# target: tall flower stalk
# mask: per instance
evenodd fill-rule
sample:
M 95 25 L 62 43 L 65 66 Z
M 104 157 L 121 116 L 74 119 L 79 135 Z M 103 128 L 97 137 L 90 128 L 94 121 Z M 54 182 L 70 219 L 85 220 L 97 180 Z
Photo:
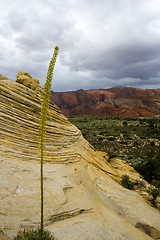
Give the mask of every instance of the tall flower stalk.
M 49 64 L 46 80 L 44 87 L 43 94 L 43 98 L 41 110 L 41 114 L 39 126 L 39 135 L 40 143 L 41 165 L 40 169 L 41 181 L 41 224 L 40 228 L 41 232 L 41 237 L 43 240 L 43 210 L 44 206 L 43 201 L 43 168 L 44 154 L 45 144 L 46 128 L 47 124 L 48 110 L 50 99 L 51 85 L 53 76 L 53 72 L 56 61 L 58 54 L 59 48 L 57 45 L 54 50 L 53 56 Z

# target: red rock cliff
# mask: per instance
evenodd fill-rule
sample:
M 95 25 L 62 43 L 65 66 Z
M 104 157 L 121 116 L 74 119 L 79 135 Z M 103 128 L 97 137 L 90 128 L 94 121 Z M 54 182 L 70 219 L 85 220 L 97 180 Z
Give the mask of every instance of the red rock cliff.
M 158 115 L 160 114 L 160 89 L 154 89 L 156 90 L 149 89 L 145 90 L 128 87 L 113 87 L 115 88 L 96 90 L 88 90 L 86 91 L 81 89 L 76 91 L 66 92 L 51 92 L 51 101 L 57 105 L 61 110 L 63 114 L 67 116 L 72 115 L 90 115 L 97 116 L 114 117 L 112 116 L 119 117 L 144 117 Z

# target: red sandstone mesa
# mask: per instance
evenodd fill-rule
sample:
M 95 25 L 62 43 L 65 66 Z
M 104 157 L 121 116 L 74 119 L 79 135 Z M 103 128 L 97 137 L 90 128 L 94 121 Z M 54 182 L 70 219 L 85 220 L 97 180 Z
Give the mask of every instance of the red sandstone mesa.
M 160 89 L 145 89 L 147 90 L 133 88 L 129 87 L 115 87 L 110 89 L 90 90 L 85 90 L 87 91 L 81 89 L 76 91 L 66 92 L 51 92 L 51 101 L 57 105 L 61 110 L 63 114 L 67 116 L 76 115 L 91 115 L 95 116 L 116 117 L 147 117 L 151 116 L 160 115 Z

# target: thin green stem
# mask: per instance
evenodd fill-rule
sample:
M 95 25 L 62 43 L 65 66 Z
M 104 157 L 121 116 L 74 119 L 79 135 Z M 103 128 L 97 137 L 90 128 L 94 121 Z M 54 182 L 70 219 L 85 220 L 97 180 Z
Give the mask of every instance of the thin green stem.
M 43 141 L 41 141 L 41 239 L 43 239 L 43 207 L 44 209 L 43 204 L 43 150 L 44 146 L 43 145 Z M 43 136 L 42 137 L 43 139 Z

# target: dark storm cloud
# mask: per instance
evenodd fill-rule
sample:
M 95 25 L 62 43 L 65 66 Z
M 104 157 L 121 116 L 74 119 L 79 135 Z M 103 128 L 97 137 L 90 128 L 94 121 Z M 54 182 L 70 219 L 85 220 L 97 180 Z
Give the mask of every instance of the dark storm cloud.
M 119 85 L 154 88 L 159 87 L 160 69 L 160 2 L 156 0 L 102 0 L 98 1 L 84 0 L 51 0 L 31 0 L 26 1 L 14 0 L 16 1 L 7 0 L 1 4 L 0 15 L 0 42 L 1 50 L 0 61 L 1 73 L 15 79 L 16 74 L 20 70 L 28 71 L 33 76 L 39 78 L 42 84 L 44 84 L 48 63 L 52 55 L 54 46 L 57 45 L 61 48 L 55 70 L 54 88 L 60 91 L 82 88 L 86 89 L 95 88 L 105 88 Z
M 131 45 L 119 46 L 119 48 L 112 49 L 111 51 L 106 52 L 104 57 L 101 62 L 100 61 L 98 65 L 96 65 L 97 69 L 97 76 L 102 76 L 103 77 L 105 73 L 107 75 L 106 76 L 112 79 L 129 78 L 137 78 L 145 80 L 147 80 L 153 77 L 157 77 L 158 74 L 160 69 L 160 43 L 155 43 L 148 45 L 146 45 L 141 43 L 137 43 Z

